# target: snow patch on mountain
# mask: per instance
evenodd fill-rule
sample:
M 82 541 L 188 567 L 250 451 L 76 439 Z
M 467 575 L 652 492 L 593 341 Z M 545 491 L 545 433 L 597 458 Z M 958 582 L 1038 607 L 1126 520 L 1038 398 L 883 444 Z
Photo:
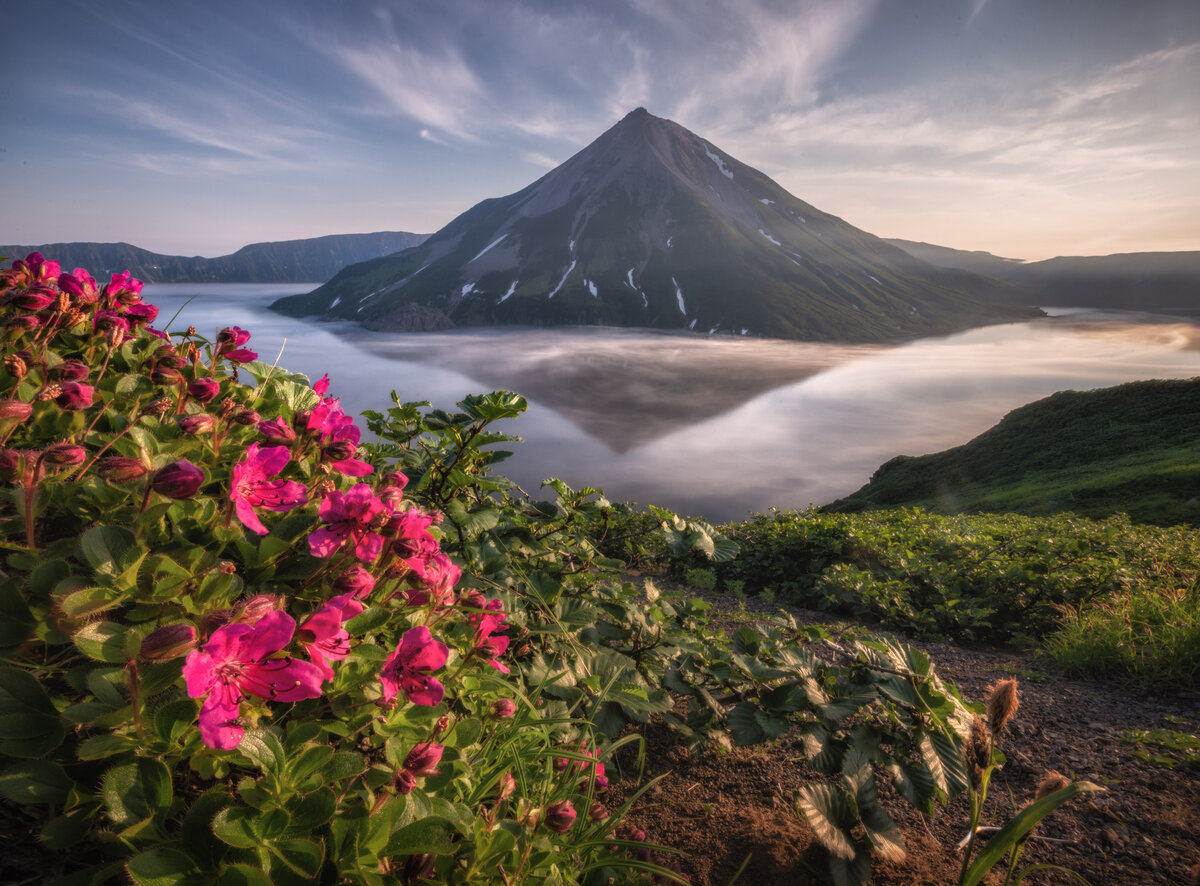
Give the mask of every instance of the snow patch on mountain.
M 767 232 L 761 228 L 757 231 L 770 242 L 777 246 L 782 246 L 781 242 L 777 240 Z
M 461 289 L 460 296 L 464 298 L 468 295 L 475 291 L 475 282 L 469 282 L 471 283 L 464 284 Z
M 729 179 L 732 180 L 734 176 L 732 171 L 726 167 L 721 157 L 713 152 L 706 145 L 705 149 L 706 155 L 716 164 L 723 175 Z
M 546 298 L 548 299 L 552 298 L 557 294 L 577 265 L 577 261 L 573 260 L 568 268 L 559 282 Z
M 333 300 L 329 306 L 329 311 L 336 307 L 341 303 L 343 297 L 339 296 Z
M 594 282 L 585 278 L 583 283 L 590 293 L 594 298 L 598 298 L 598 290 Z
M 878 285 L 883 285 L 880 280 L 872 275 L 867 274 L 867 276 Z
M 675 291 L 678 307 L 681 313 L 686 316 L 686 310 L 684 298 L 681 288 L 674 277 L 671 277 L 672 282 L 675 287 Z
M 636 289 L 637 288 L 633 281 L 633 275 L 634 269 L 632 266 L 627 272 L 626 280 L 630 288 Z
M 502 303 L 513 295 L 518 284 L 518 280 L 514 280 L 504 295 L 503 294 L 496 304 Z
M 773 205 L 775 201 L 767 198 L 761 198 L 759 202 L 765 205 Z
M 468 263 L 474 262 L 503 241 L 507 236 L 507 232 L 487 246 L 470 260 Z

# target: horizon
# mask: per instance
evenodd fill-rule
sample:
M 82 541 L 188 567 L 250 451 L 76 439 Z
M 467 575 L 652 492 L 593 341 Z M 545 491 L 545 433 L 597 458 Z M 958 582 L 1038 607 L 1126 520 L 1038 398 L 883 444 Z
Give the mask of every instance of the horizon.
M 638 106 L 674 121 L 767 175 L 795 196 L 872 234 L 1033 261 L 1056 256 L 1198 250 L 1200 241 L 1200 5 L 1184 0 L 1037 3 L 978 0 L 775 4 L 714 0 L 701 11 L 645 0 L 601 4 L 460 0 L 417 8 L 370 2 L 332 8 L 309 2 L 165 7 L 129 0 L 97 6 L 76 0 L 4 0 L 10 43 L 1 68 L 11 108 L 0 150 L 6 209 L 0 242 L 33 245 L 63 242 L 125 242 L 160 254 L 217 257 L 251 244 L 383 230 L 431 234 L 480 201 L 512 194 L 565 161 Z

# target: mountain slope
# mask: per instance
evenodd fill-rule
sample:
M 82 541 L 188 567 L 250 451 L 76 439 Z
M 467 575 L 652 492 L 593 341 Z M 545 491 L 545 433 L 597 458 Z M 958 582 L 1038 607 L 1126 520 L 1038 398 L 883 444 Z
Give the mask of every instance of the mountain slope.
M 1047 306 L 1111 308 L 1193 315 L 1200 314 L 1200 251 L 1129 253 L 1100 256 L 1064 256 L 1037 262 L 1024 262 L 995 256 L 985 252 L 971 252 L 905 240 L 889 239 L 890 243 L 931 264 L 992 276 L 1010 284 L 1010 289 L 999 291 L 998 296 L 1017 300 L 1021 303 Z
M 98 277 L 126 270 L 145 282 L 308 282 L 326 280 L 348 265 L 404 250 L 422 242 L 426 235 L 403 232 L 378 232 L 366 234 L 329 235 L 317 238 L 250 244 L 229 255 L 213 258 L 175 256 L 155 253 L 124 243 L 63 243 L 32 246 L 0 246 L 0 255 L 21 258 L 34 251 L 53 257 L 66 268 L 83 267 Z
M 556 169 L 516 194 L 480 202 L 415 249 L 348 268 L 313 293 L 282 299 L 273 306 L 283 313 L 355 319 L 374 329 L 401 330 L 511 324 L 523 325 L 608 324 L 818 340 L 885 342 L 1028 316 L 1033 312 L 998 303 L 1002 283 L 953 269 L 937 268 L 794 197 L 762 173 L 742 163 L 677 124 L 637 109 Z
M 995 426 L 963 446 L 920 457 L 899 456 L 882 465 L 863 488 L 825 507 L 829 510 L 849 512 L 895 506 L 919 506 L 941 513 L 1009 511 L 1035 515 L 1068 511 L 1097 518 L 1123 511 L 1139 522 L 1200 525 L 1200 377 L 1189 380 L 1142 381 L 1085 392 L 1061 392 L 1012 411 Z

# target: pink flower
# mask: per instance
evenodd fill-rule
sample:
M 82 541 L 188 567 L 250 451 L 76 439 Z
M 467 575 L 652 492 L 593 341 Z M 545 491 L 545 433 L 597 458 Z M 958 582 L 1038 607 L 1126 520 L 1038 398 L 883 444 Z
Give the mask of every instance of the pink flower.
M 194 380 L 187 385 L 187 393 L 194 399 L 201 403 L 207 403 L 214 399 L 219 392 L 220 385 L 217 381 L 211 378 L 203 377 Z
M 362 562 L 372 562 L 378 558 L 383 546 L 383 538 L 374 527 L 378 518 L 384 518 L 390 513 L 386 506 L 376 498 L 368 485 L 359 482 L 346 493 L 335 490 L 330 492 L 321 503 L 318 514 L 326 525 L 314 530 L 309 537 L 310 552 L 317 557 L 329 557 L 345 542 L 349 540 L 354 544 L 356 554 Z
M 55 399 L 56 403 L 64 410 L 75 410 L 87 408 L 94 402 L 94 388 L 86 384 L 75 382 L 65 382 L 60 387 L 60 392 Z
M 257 359 L 257 353 L 241 347 L 249 340 L 251 333 L 237 326 L 221 329 L 216 338 L 217 350 L 217 356 L 239 363 L 249 362 Z
M 313 664 L 317 666 L 325 680 L 332 680 L 334 675 L 332 667 L 328 664 L 329 660 L 339 661 L 347 656 L 350 650 L 350 635 L 341 625 L 363 611 L 363 605 L 347 595 L 340 595 L 332 598 L 303 622 L 299 629 L 299 640 L 305 647 Z
M 253 625 L 237 624 L 227 625 L 216 630 L 204 646 L 189 653 L 182 670 L 190 697 L 205 699 L 199 714 L 199 727 L 204 744 L 214 749 L 227 750 L 237 747 L 243 735 L 243 729 L 237 722 L 240 712 L 240 702 L 247 695 L 288 702 L 318 697 L 321 693 L 321 673 L 315 665 L 287 656 L 280 658 L 271 657 L 290 643 L 296 624 L 287 614 L 274 610 Z
M 98 290 L 96 281 L 84 268 L 76 268 L 69 274 L 60 274 L 57 285 L 63 290 L 74 296 L 75 304 L 86 305 L 94 304 L 98 299 Z
M 104 288 L 104 300 L 106 307 L 113 308 L 116 304 L 133 305 L 140 301 L 140 296 L 143 286 L 143 282 L 132 277 L 130 271 L 118 273 L 113 273 L 108 284 Z
M 159 311 L 158 306 L 146 303 L 137 303 L 127 308 L 125 315 L 133 325 L 138 325 L 152 322 L 157 318 Z
M 313 384 L 313 388 L 314 392 L 323 397 L 327 393 L 330 382 L 328 374 L 326 373 L 317 382 Z
M 439 704 L 444 696 L 444 688 L 438 680 L 431 676 L 432 672 L 444 666 L 448 658 L 448 647 L 443 643 L 433 639 L 428 627 L 422 625 L 406 631 L 397 647 L 385 662 L 379 677 L 383 686 L 383 701 L 390 702 L 401 690 L 412 704 L 433 706 Z
M 575 822 L 577 814 L 573 806 L 569 800 L 564 800 L 552 804 L 546 808 L 545 821 L 547 827 L 559 833 L 565 833 Z
M 296 438 L 296 433 L 280 416 L 273 419 L 260 421 L 257 426 L 259 432 L 267 442 L 275 444 L 287 444 L 293 442 Z
M 245 526 L 260 535 L 266 535 L 268 531 L 254 509 L 258 507 L 273 511 L 286 511 L 308 502 L 304 485 L 296 480 L 268 479 L 278 473 L 288 463 L 290 456 L 287 447 L 268 447 L 260 449 L 259 444 L 255 443 L 247 447 L 245 459 L 233 467 L 231 499 L 235 504 L 237 516 Z
M 505 617 L 502 611 L 503 602 L 497 599 L 489 601 L 485 605 L 485 612 L 473 614 L 470 618 L 471 623 L 476 624 L 475 647 L 484 655 L 490 655 L 491 659 L 488 663 L 503 673 L 509 673 L 509 668 L 495 660 L 507 650 L 511 638 L 495 632 L 507 629 Z

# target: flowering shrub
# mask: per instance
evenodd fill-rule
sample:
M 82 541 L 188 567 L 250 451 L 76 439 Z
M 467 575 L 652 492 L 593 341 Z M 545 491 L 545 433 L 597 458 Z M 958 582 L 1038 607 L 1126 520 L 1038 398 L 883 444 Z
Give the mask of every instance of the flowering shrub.
M 588 722 L 545 711 L 540 692 L 509 672 L 511 594 L 498 585 L 468 581 L 441 545 L 441 517 L 405 494 L 408 475 L 359 458 L 360 430 L 329 392 L 330 386 L 257 363 L 250 332 L 231 326 L 212 337 L 156 330 L 157 309 L 141 300 L 141 282 L 117 273 L 106 284 L 33 254 L 0 274 L 0 327 L 5 353 L 0 383 L 0 474 L 7 484 L 0 514 L 5 562 L 0 578 L 0 644 L 8 665 L 0 670 L 0 792 L 11 801 L 43 807 L 42 844 L 89 861 L 77 882 L 130 878 L 140 883 L 418 882 L 574 882 L 612 873 L 614 863 L 654 870 L 607 843 L 618 816 L 576 817 L 575 808 L 591 809 L 607 780 L 591 749 L 570 769 L 554 764 L 569 748 L 598 746 Z

